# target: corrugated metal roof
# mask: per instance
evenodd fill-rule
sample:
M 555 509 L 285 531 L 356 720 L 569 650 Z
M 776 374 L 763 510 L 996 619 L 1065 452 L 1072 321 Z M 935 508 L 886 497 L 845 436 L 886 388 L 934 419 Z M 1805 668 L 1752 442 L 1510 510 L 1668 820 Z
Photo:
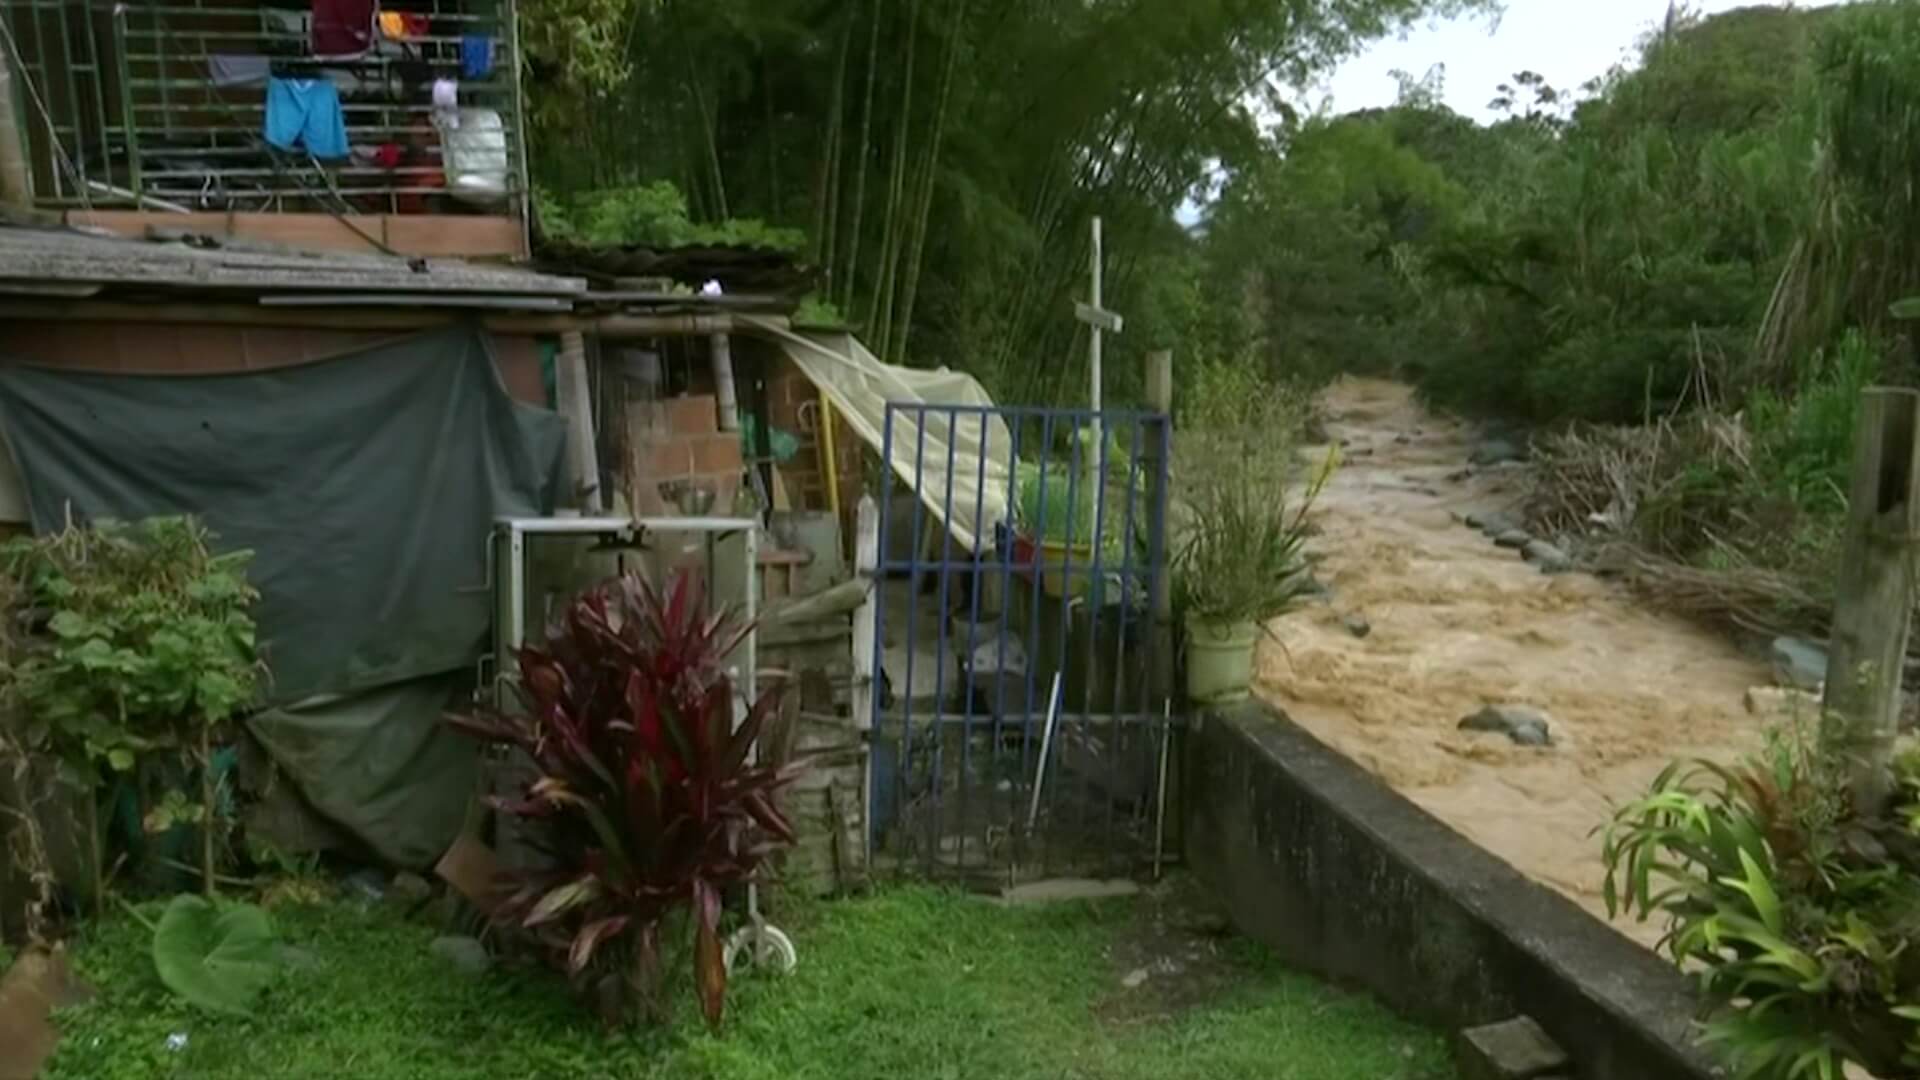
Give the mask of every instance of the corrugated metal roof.
M 539 306 L 546 311 L 586 294 L 584 279 L 464 261 L 374 254 L 300 251 L 192 236 L 164 237 L 137 240 L 63 227 L 25 227 L 0 224 L 0 293 L 82 296 L 132 287 L 154 290 L 255 294 L 332 292 L 432 295 L 438 306 L 458 306 L 457 297 L 492 298 L 475 306 L 498 307 L 511 298 L 541 298 Z

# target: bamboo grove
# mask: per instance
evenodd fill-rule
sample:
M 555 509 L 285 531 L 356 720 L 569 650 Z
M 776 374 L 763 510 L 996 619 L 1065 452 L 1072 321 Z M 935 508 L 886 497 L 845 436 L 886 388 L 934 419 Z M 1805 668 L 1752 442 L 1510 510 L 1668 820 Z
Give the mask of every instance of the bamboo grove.
M 755 219 L 805 233 L 805 256 L 821 273 L 826 298 L 889 360 L 966 367 L 1023 400 L 1059 397 L 1081 359 L 1067 297 L 1084 286 L 1087 220 L 1098 213 L 1107 223 L 1112 304 L 1136 319 L 1148 308 L 1144 269 L 1188 243 L 1173 214 L 1228 159 L 1259 151 L 1262 104 L 1372 39 L 1437 10 L 1472 6 L 1464 0 L 792 0 L 524 0 L 538 122 L 533 147 L 538 182 L 557 199 L 666 180 L 684 193 L 695 220 Z M 1150 346 L 1158 333 L 1149 317 L 1121 348 Z

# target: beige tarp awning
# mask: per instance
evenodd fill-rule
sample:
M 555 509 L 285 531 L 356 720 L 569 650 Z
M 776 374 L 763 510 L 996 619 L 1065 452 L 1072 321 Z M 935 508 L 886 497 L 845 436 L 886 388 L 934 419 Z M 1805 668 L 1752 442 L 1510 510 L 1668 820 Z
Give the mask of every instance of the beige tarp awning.
M 740 320 L 779 345 L 810 381 L 822 390 L 860 439 L 882 453 L 888 403 L 926 405 L 927 410 L 903 409 L 894 414 L 889 466 L 946 527 L 954 540 L 971 552 L 993 542 L 995 527 L 1008 519 L 1012 448 L 1010 430 L 979 381 L 968 375 L 943 369 L 929 371 L 885 364 L 849 333 L 795 332 L 774 321 L 747 317 Z

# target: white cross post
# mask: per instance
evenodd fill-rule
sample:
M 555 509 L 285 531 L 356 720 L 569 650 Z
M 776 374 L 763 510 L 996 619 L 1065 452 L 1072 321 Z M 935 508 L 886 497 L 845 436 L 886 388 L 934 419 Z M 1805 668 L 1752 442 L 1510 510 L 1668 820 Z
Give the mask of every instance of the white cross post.
M 1096 438 L 1096 454 L 1104 444 L 1099 414 L 1102 407 L 1102 358 L 1103 332 L 1120 333 L 1125 323 L 1121 316 L 1102 307 L 1103 259 L 1102 222 L 1097 215 L 1091 222 L 1091 303 L 1075 301 L 1075 317 L 1090 326 L 1090 408 L 1093 414 L 1092 430 Z

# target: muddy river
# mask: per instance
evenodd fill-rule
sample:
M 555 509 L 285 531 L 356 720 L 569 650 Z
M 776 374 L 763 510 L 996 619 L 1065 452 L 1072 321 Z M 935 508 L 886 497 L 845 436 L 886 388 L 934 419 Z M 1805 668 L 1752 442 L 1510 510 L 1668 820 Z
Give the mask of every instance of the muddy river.
M 1597 829 L 1676 755 L 1732 759 L 1761 745 L 1765 723 L 1744 708 L 1746 689 L 1769 682 L 1768 670 L 1710 631 L 1646 609 L 1620 588 L 1584 574 L 1546 575 L 1458 521 L 1466 513 L 1511 508 L 1523 493 L 1518 467 L 1478 469 L 1462 476 L 1475 437 L 1464 425 L 1427 414 L 1405 386 L 1381 380 L 1344 380 L 1327 390 L 1323 408 L 1329 436 L 1346 442 L 1342 467 L 1323 495 L 1315 549 L 1325 557 L 1319 572 L 1333 596 L 1275 621 L 1259 658 L 1259 694 L 1463 835 L 1604 918 Z M 1488 704 L 1530 705 L 1551 717 L 1553 747 L 1518 746 L 1502 735 L 1457 730 L 1458 721 Z M 1622 920 L 1615 927 L 1651 946 L 1660 928 Z M 1348 624 L 1356 614 L 1372 627 L 1362 638 Z

